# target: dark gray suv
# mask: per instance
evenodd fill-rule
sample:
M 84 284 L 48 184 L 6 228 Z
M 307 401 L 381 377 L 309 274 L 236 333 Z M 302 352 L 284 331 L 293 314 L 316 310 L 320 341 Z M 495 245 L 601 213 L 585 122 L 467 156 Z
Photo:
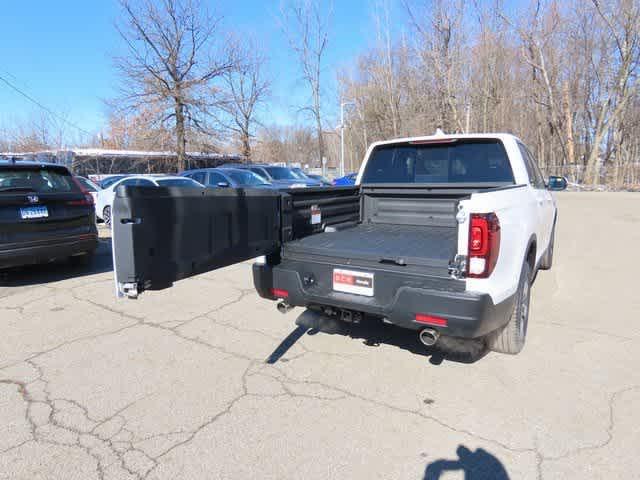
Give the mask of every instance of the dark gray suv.
M 210 187 L 257 188 L 273 188 L 272 184 L 253 172 L 245 169 L 229 168 L 205 168 L 185 171 L 181 175 L 192 179 L 206 186 Z
M 54 164 L 27 162 L 12 162 L 0 161 L 0 269 L 5 268 L 51 261 L 56 259 L 70 257 L 83 261 L 89 260 L 97 247 L 98 239 L 93 198 L 74 178 L 66 167 Z
M 278 188 L 313 187 L 323 186 L 321 182 L 310 178 L 299 178 L 290 168 L 281 166 L 258 164 L 237 164 L 232 165 L 222 165 L 219 169 L 234 168 L 239 168 L 249 170 L 257 174 Z

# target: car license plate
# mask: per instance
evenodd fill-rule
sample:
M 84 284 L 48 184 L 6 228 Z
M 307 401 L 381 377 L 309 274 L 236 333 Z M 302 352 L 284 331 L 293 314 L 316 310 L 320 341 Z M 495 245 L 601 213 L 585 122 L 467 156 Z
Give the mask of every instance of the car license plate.
M 34 207 L 30 207 L 20 208 L 21 219 L 28 219 L 45 218 L 49 216 L 48 210 L 46 206 L 38 206 Z
M 374 293 L 374 274 L 372 273 L 338 269 L 333 269 L 333 289 L 337 291 L 373 297 Z

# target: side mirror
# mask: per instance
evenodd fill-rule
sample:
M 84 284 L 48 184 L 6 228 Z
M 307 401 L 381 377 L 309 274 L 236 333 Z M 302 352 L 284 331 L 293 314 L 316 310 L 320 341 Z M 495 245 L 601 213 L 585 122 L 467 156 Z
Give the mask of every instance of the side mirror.
M 230 186 L 228 182 L 218 182 L 217 185 L 219 187 L 226 188 Z
M 560 176 L 550 176 L 547 184 L 547 188 L 552 191 L 561 191 L 566 189 L 568 185 L 567 178 Z

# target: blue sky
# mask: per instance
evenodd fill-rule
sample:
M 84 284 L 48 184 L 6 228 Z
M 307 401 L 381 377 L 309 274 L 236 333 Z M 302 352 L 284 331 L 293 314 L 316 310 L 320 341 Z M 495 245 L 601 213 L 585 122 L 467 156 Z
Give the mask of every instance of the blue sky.
M 104 100 L 115 97 L 118 83 L 112 58 L 123 50 L 121 41 L 114 27 L 120 11 L 116 0 L 3 0 L 0 12 L 0 74 L 46 106 L 88 131 L 99 132 L 106 122 Z M 266 123 L 292 124 L 305 120 L 298 116 L 296 105 L 301 105 L 308 98 L 295 61 L 279 24 L 280 0 L 202 0 L 224 17 L 225 27 L 231 31 L 252 36 L 260 41 L 270 59 L 269 67 L 273 82 L 273 98 L 261 116 Z M 337 102 L 335 87 L 336 72 L 352 63 L 355 57 L 375 43 L 375 28 L 372 16 L 377 0 L 327 0 L 327 6 L 333 4 L 333 19 L 325 69 L 325 101 L 330 114 L 335 114 L 336 110 L 331 111 Z M 39 108 L 0 82 L 0 128 L 39 115 Z M 397 33 L 406 23 L 400 0 L 390 0 L 392 23 Z M 505 0 L 508 5 L 518 4 L 525 0 Z M 68 135 L 74 133 L 71 127 Z
M 103 100 L 114 97 L 118 80 L 111 59 L 123 48 L 114 26 L 119 14 L 117 2 L 108 0 L 29 0 L 2 2 L 0 36 L 0 74 L 43 104 L 89 131 L 99 131 L 105 122 L 105 109 Z M 239 33 L 251 35 L 260 40 L 270 58 L 270 70 L 274 79 L 273 96 L 265 119 L 278 123 L 294 123 L 297 115 L 295 105 L 305 100 L 304 86 L 299 79 L 299 73 L 279 24 L 278 15 L 280 2 L 276 1 L 246 0 L 223 0 L 209 4 L 223 16 L 226 28 Z M 325 72 L 327 82 L 334 82 L 336 72 L 373 42 L 372 0 L 351 0 L 333 2 L 333 22 Z M 6 126 L 38 114 L 39 108 L 0 82 L 0 126 Z M 332 85 L 328 84 L 327 93 L 333 93 Z

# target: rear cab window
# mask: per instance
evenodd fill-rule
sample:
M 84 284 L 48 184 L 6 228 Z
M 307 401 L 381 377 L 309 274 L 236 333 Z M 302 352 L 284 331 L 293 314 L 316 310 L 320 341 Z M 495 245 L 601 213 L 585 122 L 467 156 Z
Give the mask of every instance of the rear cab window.
M 433 184 L 463 183 L 472 184 L 484 183 L 504 185 L 514 185 L 514 177 L 506 151 L 501 141 L 496 139 L 449 139 L 441 141 L 418 141 L 377 146 L 372 152 L 363 173 L 361 183 L 400 183 Z
M 32 167 L 18 166 L 14 167 L 10 166 L 0 166 L 0 194 L 7 193 L 25 192 L 46 193 L 61 193 L 78 192 L 79 190 L 74 182 L 70 173 L 65 168 L 51 168 L 36 166 Z

